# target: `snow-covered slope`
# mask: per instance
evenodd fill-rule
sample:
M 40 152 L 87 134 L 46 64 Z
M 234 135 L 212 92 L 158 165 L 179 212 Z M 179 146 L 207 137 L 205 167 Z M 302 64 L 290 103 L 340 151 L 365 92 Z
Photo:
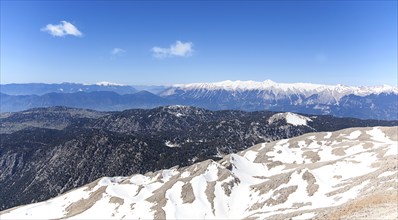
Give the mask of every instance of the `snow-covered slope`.
M 228 155 L 218 162 L 208 160 L 183 168 L 173 168 L 143 175 L 134 175 L 127 177 L 106 177 L 47 201 L 14 208 L 0 213 L 0 219 L 52 219 L 56 218 L 79 219 L 193 219 L 239 219 L 246 218 L 303 219 L 314 218 L 323 219 L 366 216 L 386 218 L 397 218 L 397 192 L 398 188 L 397 163 L 398 127 L 375 127 L 373 128 L 353 128 L 334 132 L 312 133 L 298 137 L 269 143 L 259 144 L 237 154 Z M 377 213 L 372 212 L 377 209 Z
M 295 126 L 306 125 L 308 121 L 312 121 L 313 120 L 309 118 L 304 116 L 289 112 L 285 112 L 287 113 L 279 113 L 275 114 L 269 118 L 268 123 L 271 124 L 277 121 L 281 120 L 285 120 L 287 124 L 290 124 Z

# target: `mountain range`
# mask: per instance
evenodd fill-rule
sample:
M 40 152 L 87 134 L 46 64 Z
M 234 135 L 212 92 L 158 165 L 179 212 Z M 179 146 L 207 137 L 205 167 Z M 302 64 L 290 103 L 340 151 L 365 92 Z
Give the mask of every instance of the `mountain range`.
M 167 87 L 156 86 L 138 87 L 142 89 L 156 90 L 156 94 L 146 91 L 137 91 L 134 87 L 102 82 L 98 85 L 70 84 L 66 83 L 60 84 L 11 84 L 1 85 L 0 112 L 11 112 L 40 107 L 63 106 L 79 108 L 86 108 L 103 111 L 116 111 L 134 108 L 151 108 L 169 105 L 186 105 L 206 108 L 212 110 L 228 110 L 259 111 L 264 110 L 285 111 L 308 114 L 329 115 L 344 117 L 351 117 L 367 119 L 398 120 L 398 88 L 389 86 L 358 87 L 338 85 L 334 86 L 303 83 L 277 83 L 267 80 L 263 82 L 247 81 L 227 81 L 215 83 L 201 83 L 174 85 Z M 42 87 L 47 89 L 37 89 Z M 24 91 L 34 91 L 29 93 Z
M 106 91 L 110 91 L 115 92 L 119 94 L 131 94 L 137 92 L 138 90 L 131 86 L 123 85 L 114 83 L 106 82 L 99 82 L 95 84 L 70 83 L 47 84 L 45 83 L 32 83 L 20 84 L 16 83 L 8 84 L 4 84 L 0 85 L 0 92 L 10 95 L 43 95 L 49 93 L 68 93 L 85 92 Z
M 46 201 L 18 207 L 0 212 L 0 217 L 6 219 L 189 219 L 397 219 L 398 215 L 397 153 L 398 137 L 397 127 L 374 127 L 372 128 L 352 128 L 331 132 L 322 132 L 310 133 L 297 137 L 259 144 L 240 152 L 226 155 L 219 160 L 205 160 L 186 167 L 175 167 L 147 173 L 125 176 L 103 177 L 81 187 L 72 190 Z M 309 123 L 315 119 L 289 115 L 296 123 L 305 121 Z M 90 160 L 98 157 L 94 154 Z
M 300 115 L 293 113 L 282 113 L 265 111 L 247 112 L 233 110 L 213 111 L 188 106 L 167 106 L 151 109 L 133 109 L 120 112 L 102 112 L 91 110 L 62 107 L 39 108 L 20 112 L 0 114 L 0 210 L 23 204 L 44 200 L 88 183 L 102 176 L 123 176 L 169 168 L 177 165 L 186 166 L 209 159 L 218 160 L 227 154 L 238 152 L 258 143 L 292 137 L 311 132 L 324 131 L 333 131 L 350 127 L 379 126 L 397 126 L 398 121 L 363 120 L 352 118 L 338 118 L 330 116 Z

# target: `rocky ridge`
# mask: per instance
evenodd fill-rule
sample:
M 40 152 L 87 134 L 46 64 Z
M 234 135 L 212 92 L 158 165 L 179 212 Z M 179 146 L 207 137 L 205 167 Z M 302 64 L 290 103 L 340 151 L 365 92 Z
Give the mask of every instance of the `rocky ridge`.
M 121 112 L 98 112 L 81 109 L 70 109 L 62 107 L 43 109 L 35 109 L 6 115 L 0 119 L 3 133 L 0 137 L 0 210 L 24 204 L 45 200 L 71 189 L 88 183 L 102 176 L 123 176 L 169 168 L 177 165 L 186 166 L 208 159 L 219 160 L 226 154 L 238 152 L 258 143 L 271 141 L 317 131 L 332 131 L 349 127 L 372 126 L 382 125 L 387 126 L 397 125 L 398 121 L 362 120 L 350 118 L 337 118 L 326 116 L 299 115 L 292 113 L 225 111 L 214 111 L 184 106 L 168 106 L 146 110 L 134 109 Z
M 398 215 L 397 200 L 398 181 L 397 164 L 398 127 L 375 127 L 371 128 L 353 128 L 332 132 L 309 133 L 301 136 L 257 145 L 235 154 L 231 154 L 218 161 L 206 160 L 187 167 L 166 169 L 160 171 L 121 177 L 104 177 L 84 186 L 47 201 L 23 206 L 0 212 L 1 218 L 24 219 L 38 218 L 43 219 L 124 219 L 185 219 L 189 218 L 212 219 L 216 218 L 231 219 L 300 219 L 351 218 L 357 216 L 397 219 Z M 387 210 L 389 211 L 387 215 L 382 215 Z

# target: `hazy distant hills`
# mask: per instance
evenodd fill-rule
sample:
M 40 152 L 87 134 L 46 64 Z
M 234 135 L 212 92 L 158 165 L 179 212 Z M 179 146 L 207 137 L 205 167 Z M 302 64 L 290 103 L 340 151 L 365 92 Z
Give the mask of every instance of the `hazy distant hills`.
M 42 95 L 26 95 L 12 96 L 1 93 L 1 112 L 11 112 L 20 111 L 32 108 L 44 107 L 61 106 L 80 108 L 85 108 L 106 111 L 110 111 L 123 110 L 133 108 L 150 108 L 170 104 L 171 102 L 161 97 L 146 91 L 142 91 L 131 94 L 120 95 L 118 93 L 106 91 L 96 91 L 94 92 L 59 93 L 49 93 Z
M 263 82 L 245 81 L 227 81 L 216 83 L 201 83 L 177 85 L 168 87 L 156 86 L 142 86 L 138 88 L 151 90 L 157 94 L 146 91 L 139 91 L 132 87 L 103 82 L 97 85 L 91 85 L 64 83 L 60 84 L 13 84 L 1 85 L 1 112 L 11 112 L 40 107 L 63 106 L 107 111 L 122 110 L 134 108 L 150 108 L 175 104 L 201 107 L 213 110 L 233 110 L 256 111 L 262 110 L 285 111 L 310 114 L 331 115 L 343 117 L 352 117 L 368 119 L 398 120 L 398 88 L 389 86 L 367 87 L 354 87 L 339 85 L 334 86 L 300 83 L 285 84 L 277 83 L 268 80 Z
M 0 89 L 1 93 L 4 93 L 10 95 L 43 95 L 49 93 L 69 93 L 84 92 L 107 91 L 111 91 L 120 94 L 129 94 L 137 92 L 138 90 L 131 86 L 117 84 L 106 82 L 101 82 L 94 84 L 69 83 L 52 84 L 38 83 L 14 84 L 4 84 L 0 85 Z
M 60 107 L 43 108 L 14 113 L 0 114 L 0 210 L 23 204 L 44 200 L 73 188 L 83 185 L 103 176 L 129 175 L 178 166 L 185 166 L 211 158 L 217 160 L 226 154 L 236 152 L 258 143 L 296 136 L 306 133 L 320 131 L 334 131 L 342 128 L 372 126 L 391 126 L 398 125 L 397 121 L 362 120 L 353 118 L 338 118 L 330 116 L 320 116 L 300 115 L 292 113 L 279 113 L 266 111 L 250 112 L 223 110 L 225 111 L 211 111 L 200 108 L 181 106 L 168 106 L 151 109 L 133 109 L 120 112 L 100 112 L 89 110 Z

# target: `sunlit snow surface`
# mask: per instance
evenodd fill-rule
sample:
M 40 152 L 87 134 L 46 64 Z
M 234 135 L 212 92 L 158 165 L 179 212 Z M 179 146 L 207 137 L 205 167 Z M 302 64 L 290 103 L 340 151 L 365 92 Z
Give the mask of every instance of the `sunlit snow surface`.
M 139 174 L 128 177 L 106 177 L 47 201 L 19 207 L 1 212 L 0 219 L 54 219 L 58 218 L 75 219 L 230 219 L 256 218 L 299 219 L 322 218 L 321 213 L 331 208 L 343 205 L 355 199 L 379 193 L 397 192 L 398 188 L 396 163 L 397 157 L 397 127 L 376 127 L 374 128 L 354 128 L 333 132 L 313 133 L 294 138 L 256 145 L 239 153 L 225 156 L 222 160 L 216 162 L 211 160 L 204 161 L 185 168 L 172 168 L 143 175 Z M 298 119 L 296 123 L 305 123 L 306 119 Z
M 311 121 L 313 120 L 309 118 L 304 116 L 288 112 L 286 113 L 279 113 L 275 114 L 269 118 L 268 123 L 271 124 L 275 122 L 283 119 L 287 122 L 286 123 L 296 126 L 303 125 L 307 125 L 308 120 L 309 121 Z

